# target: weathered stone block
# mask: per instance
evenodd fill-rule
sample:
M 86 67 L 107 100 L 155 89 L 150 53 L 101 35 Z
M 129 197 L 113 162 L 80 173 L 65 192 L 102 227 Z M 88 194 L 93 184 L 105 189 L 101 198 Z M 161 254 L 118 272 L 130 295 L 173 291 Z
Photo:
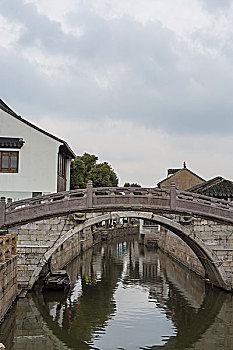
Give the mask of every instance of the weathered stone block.
M 20 230 L 19 231 L 19 235 L 28 235 L 29 234 L 29 230 L 27 229 L 22 229 Z
M 18 239 L 18 241 L 25 241 L 29 240 L 30 236 L 29 234 L 19 234 Z

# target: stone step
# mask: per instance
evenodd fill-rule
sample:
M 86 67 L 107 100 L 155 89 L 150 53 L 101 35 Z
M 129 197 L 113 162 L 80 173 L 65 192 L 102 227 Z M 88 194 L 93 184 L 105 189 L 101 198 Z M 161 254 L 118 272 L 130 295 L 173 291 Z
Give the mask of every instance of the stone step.
M 217 251 L 232 251 L 233 253 L 233 248 L 225 248 L 221 246 L 217 246 L 213 245 L 210 246 L 211 245 L 207 246 L 212 249 L 210 250 Z

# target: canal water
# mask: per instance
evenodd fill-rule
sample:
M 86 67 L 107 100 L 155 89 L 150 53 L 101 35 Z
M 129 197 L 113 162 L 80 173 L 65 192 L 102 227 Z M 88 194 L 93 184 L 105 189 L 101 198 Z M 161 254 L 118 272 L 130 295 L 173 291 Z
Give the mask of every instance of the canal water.
M 233 300 L 232 295 L 206 285 L 203 281 L 160 251 L 138 245 L 136 238 L 121 240 L 117 240 L 100 245 L 90 249 L 66 267 L 71 277 L 72 287 L 67 293 L 43 292 L 37 287 L 27 298 L 18 300 L 0 327 L 0 341 L 4 343 L 7 350 L 35 350 L 76 349 L 80 350 L 95 349 L 107 350 L 162 349 L 181 350 L 185 349 L 208 350 L 233 350 Z

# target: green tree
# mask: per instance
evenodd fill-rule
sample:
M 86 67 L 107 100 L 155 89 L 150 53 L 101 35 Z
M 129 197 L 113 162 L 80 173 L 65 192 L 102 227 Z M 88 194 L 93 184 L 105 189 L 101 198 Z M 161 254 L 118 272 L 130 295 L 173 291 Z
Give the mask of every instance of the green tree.
M 78 156 L 71 162 L 70 177 L 70 185 L 71 189 L 85 188 L 85 181 L 84 176 L 85 168 L 85 164 L 82 160 L 80 156 Z
M 89 173 L 94 166 L 95 166 L 97 161 L 98 161 L 98 157 L 94 155 L 91 155 L 87 153 L 83 153 L 85 154 L 79 158 L 84 162 L 84 176 L 85 180 L 87 178 Z
M 118 184 L 118 180 L 117 176 L 111 166 L 106 162 L 100 164 L 96 164 L 90 171 L 88 175 L 87 179 L 93 181 L 93 186 L 96 187 L 116 187 Z
M 124 187 L 140 187 L 142 186 L 136 183 L 132 183 L 126 182 L 124 185 Z
M 81 156 L 77 156 L 72 162 L 71 167 L 71 189 L 85 188 L 88 180 L 93 180 L 93 187 L 116 187 L 118 184 L 118 179 L 116 174 L 110 165 L 106 162 L 97 164 L 98 157 L 94 155 L 91 155 L 87 153 L 83 153 L 85 154 Z

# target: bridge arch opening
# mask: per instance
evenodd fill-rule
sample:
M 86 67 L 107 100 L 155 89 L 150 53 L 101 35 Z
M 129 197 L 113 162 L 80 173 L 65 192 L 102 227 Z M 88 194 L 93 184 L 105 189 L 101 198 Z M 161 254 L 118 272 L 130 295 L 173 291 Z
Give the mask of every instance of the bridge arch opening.
M 41 257 L 39 265 L 34 271 L 29 282 L 29 289 L 31 289 L 38 278 L 43 267 L 59 247 L 66 241 L 76 234 L 77 234 L 84 229 L 108 220 L 115 220 L 121 218 L 127 218 L 146 219 L 154 222 L 162 226 L 171 231 L 183 240 L 194 252 L 200 261 L 205 271 L 206 276 L 212 284 L 226 290 L 231 290 L 231 288 L 227 282 L 227 276 L 222 266 L 216 261 L 216 257 L 208 247 L 186 227 L 172 220 L 160 215 L 157 215 L 151 212 L 129 211 L 118 211 L 116 212 L 111 212 L 88 219 L 84 222 L 78 225 L 73 229 L 67 232 L 59 238 L 53 246 Z
M 178 329 L 181 329 L 174 338 L 173 336 L 165 342 L 164 346 L 153 346 L 153 349 L 169 349 L 173 348 L 178 349 L 191 348 L 191 344 L 195 344 L 211 325 L 213 321 L 218 314 L 225 300 L 226 293 L 221 294 L 221 298 L 216 299 L 216 294 L 212 288 L 208 288 L 202 302 L 199 308 L 194 308 L 190 306 L 192 303 L 192 298 L 189 303 L 187 297 L 190 294 L 186 294 L 184 298 L 183 290 L 179 288 L 179 284 L 174 284 L 173 280 L 166 279 L 169 287 L 172 291 L 172 294 L 178 296 L 173 299 L 175 303 L 175 310 L 178 306 L 178 304 L 187 305 L 186 317 L 184 319 L 176 319 L 176 325 Z M 72 343 L 72 336 L 70 332 L 66 332 L 66 328 L 62 333 L 57 319 L 52 316 L 45 298 L 41 298 L 41 294 L 35 294 L 33 299 L 45 322 L 48 326 L 59 339 L 69 347 L 75 346 Z M 76 321 L 77 323 L 77 318 L 72 316 L 71 324 Z M 209 316 L 204 319 L 203 316 L 203 312 Z M 111 289 L 115 291 L 116 284 L 114 284 Z M 98 325 L 100 326 L 101 319 L 98 317 Z M 172 308 L 172 305 L 168 303 L 168 309 Z M 89 321 L 93 327 L 93 319 L 89 320 Z M 62 304 L 62 305 L 66 305 L 66 298 Z M 187 332 L 190 332 L 190 337 L 187 337 Z M 167 299 L 165 296 L 165 300 L 161 300 L 162 304 Z M 73 310 L 76 309 L 70 305 L 69 307 Z M 161 298 L 160 291 L 158 293 L 158 297 Z M 109 292 L 110 298 L 113 295 Z M 77 338 L 76 338 L 75 343 L 77 346 Z M 98 299 L 94 302 L 98 303 Z M 155 288 L 155 294 L 157 291 Z

